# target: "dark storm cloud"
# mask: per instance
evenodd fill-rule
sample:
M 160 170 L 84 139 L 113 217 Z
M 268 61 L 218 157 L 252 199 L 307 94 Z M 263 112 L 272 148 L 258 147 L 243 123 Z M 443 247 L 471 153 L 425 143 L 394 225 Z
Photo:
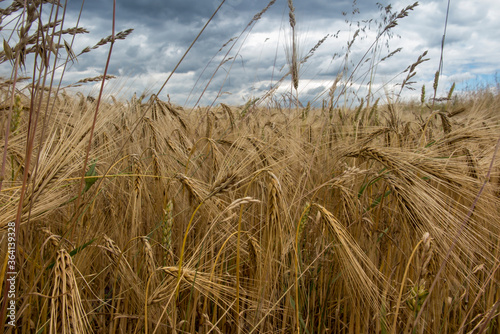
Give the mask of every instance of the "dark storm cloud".
M 187 23 L 208 17 L 214 11 L 216 7 L 212 1 L 185 0 L 179 1 L 145 0 L 140 1 L 128 0 L 119 0 L 116 4 L 117 21 L 143 22 L 153 26 L 160 25 L 168 20 L 176 20 Z M 95 18 L 97 17 L 111 19 L 113 7 L 111 1 L 93 0 L 86 0 L 84 5 L 83 16 L 89 15 Z M 68 9 L 75 12 L 80 10 L 81 2 L 77 1 L 68 1 Z

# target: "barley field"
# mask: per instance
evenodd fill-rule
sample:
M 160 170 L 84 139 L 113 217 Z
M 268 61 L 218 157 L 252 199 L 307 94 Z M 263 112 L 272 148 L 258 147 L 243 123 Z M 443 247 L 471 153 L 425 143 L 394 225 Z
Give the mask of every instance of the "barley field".
M 452 92 L 440 100 L 431 92 L 414 101 L 366 100 L 351 108 L 335 102 L 336 86 L 320 106 L 265 102 L 257 99 L 240 106 L 223 104 L 186 109 L 152 94 L 123 100 L 107 94 L 94 99 L 49 84 L 50 75 L 40 69 L 32 80 L 17 75 L 0 83 L 0 105 L 2 165 L 0 187 L 0 276 L 2 287 L 2 324 L 6 333 L 499 333 L 500 329 L 500 159 L 499 155 L 500 97 L 497 89 L 480 89 L 463 95 Z M 39 28 L 41 35 L 52 38 L 33 41 L 21 38 L 16 47 L 5 42 L 1 60 L 12 62 L 15 69 L 31 51 L 42 60 L 52 54 L 55 36 L 49 29 Z M 291 52 L 290 77 L 293 87 L 300 79 L 293 66 L 299 62 Z M 15 300 L 15 326 L 9 325 L 9 300 Z M 15 271 L 15 299 L 9 296 L 11 271 Z M 13 8 L 33 16 L 38 5 L 28 8 Z M 111 38 L 101 40 L 101 46 L 115 41 Z M 9 268 L 14 253 L 15 270 Z M 425 55 L 411 66 L 417 67 Z

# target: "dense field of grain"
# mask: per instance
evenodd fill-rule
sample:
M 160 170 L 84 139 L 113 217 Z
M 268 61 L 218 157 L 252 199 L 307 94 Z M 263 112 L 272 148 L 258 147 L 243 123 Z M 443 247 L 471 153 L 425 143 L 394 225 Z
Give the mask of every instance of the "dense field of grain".
M 492 333 L 498 330 L 499 202 L 499 159 L 493 160 L 498 134 L 499 96 L 479 91 L 476 96 L 445 102 L 435 113 L 420 105 L 385 105 L 362 110 L 276 109 L 222 106 L 190 112 L 152 97 L 148 102 L 103 103 L 94 131 L 87 167 L 84 163 L 95 103 L 61 94 L 54 102 L 53 111 L 37 120 L 46 123 L 46 134 L 37 134 L 18 234 L 18 323 L 23 328 L 60 332 L 65 325 L 82 331 L 141 332 L 235 332 L 238 325 L 242 332 L 381 332 L 409 330 L 448 333 L 484 327 Z M 1 198 L 2 232 L 16 217 L 25 166 L 25 147 L 28 133 L 27 98 L 18 97 L 20 115 L 10 134 Z M 82 185 L 82 170 L 87 172 Z
M 334 102 L 335 86 L 321 108 L 284 103 L 267 104 L 257 98 L 241 106 L 216 105 L 186 109 L 159 98 L 154 94 L 123 100 L 105 94 L 95 99 L 20 77 L 0 82 L 0 143 L 2 158 L 0 186 L 0 248 L 1 320 L 6 333 L 498 333 L 500 329 L 500 159 L 499 155 L 500 101 L 498 87 L 457 94 L 451 90 L 446 98 L 434 99 L 422 93 L 420 101 L 367 100 L 352 108 Z M 16 47 L 5 44 L 0 58 L 17 66 L 24 58 L 23 38 Z M 292 58 L 290 75 L 292 86 L 299 82 Z M 34 49 L 42 60 L 50 54 L 50 40 L 47 49 Z M 40 69 L 35 78 L 46 79 L 50 76 Z M 14 302 L 15 312 L 7 309 Z M 101 45 L 114 41 L 103 39 Z

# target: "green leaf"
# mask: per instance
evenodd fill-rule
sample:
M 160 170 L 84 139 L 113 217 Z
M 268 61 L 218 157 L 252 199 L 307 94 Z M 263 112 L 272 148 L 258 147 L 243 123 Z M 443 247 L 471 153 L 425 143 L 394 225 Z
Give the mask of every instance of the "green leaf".
M 90 188 L 98 179 L 97 177 L 93 177 L 91 176 L 96 176 L 98 175 L 95 169 L 96 165 L 97 159 L 93 159 L 90 166 L 88 171 L 85 174 L 85 187 L 83 191 L 83 193 L 87 192 Z

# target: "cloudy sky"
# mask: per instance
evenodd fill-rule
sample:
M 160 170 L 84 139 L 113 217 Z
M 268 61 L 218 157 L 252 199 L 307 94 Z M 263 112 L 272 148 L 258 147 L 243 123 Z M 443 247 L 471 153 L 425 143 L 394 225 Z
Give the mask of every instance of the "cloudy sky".
M 310 101 L 317 103 L 328 98 L 328 93 L 338 74 L 344 70 L 344 79 L 338 82 L 337 95 L 348 81 L 347 93 L 353 100 L 366 95 L 368 83 L 372 82 L 371 91 L 384 97 L 397 95 L 407 74 L 402 72 L 427 50 L 427 60 L 416 67 L 416 75 L 410 80 L 415 91 L 404 88 L 402 97 L 419 96 L 422 85 L 431 93 L 434 73 L 438 71 L 448 0 L 422 0 L 408 16 L 397 21 L 398 25 L 374 44 L 377 35 L 384 23 L 385 7 L 392 4 L 392 13 L 397 13 L 415 1 L 396 1 L 377 0 L 295 0 L 296 36 L 299 60 L 305 58 L 317 43 L 326 37 L 324 41 L 299 69 L 298 97 L 303 103 Z M 234 105 L 243 104 L 250 99 L 264 96 L 289 70 L 292 43 L 287 0 L 278 0 L 256 21 L 249 25 L 253 18 L 269 4 L 268 0 L 227 0 L 187 56 L 160 95 L 164 100 L 168 95 L 173 102 L 187 106 L 216 104 L 222 102 Z M 107 85 L 107 93 L 127 98 L 135 92 L 139 95 L 156 93 L 208 19 L 221 3 L 217 0 L 116 0 L 116 32 L 132 28 L 133 32 L 124 40 L 117 41 L 114 47 L 108 74 L 118 76 Z M 496 0 L 451 0 L 444 51 L 444 62 L 438 95 L 444 95 L 454 81 L 458 90 L 473 89 L 479 85 L 496 84 L 496 74 L 499 70 L 500 41 L 498 34 L 500 27 L 500 3 Z M 85 0 L 79 25 L 91 33 L 77 36 L 73 49 L 77 54 L 86 47 L 95 45 L 100 39 L 111 34 L 112 14 L 112 1 Z M 109 44 L 84 55 L 66 71 L 64 83 L 68 83 L 103 74 Z M 75 26 L 82 3 L 77 0 L 69 0 L 65 27 Z M 278 87 L 273 96 L 278 101 L 292 91 L 289 76 Z M 92 95 L 97 95 L 97 85 L 87 84 L 81 88 Z M 349 51 L 347 47 L 358 29 L 360 29 Z M 384 57 L 400 48 L 399 52 L 381 62 Z

